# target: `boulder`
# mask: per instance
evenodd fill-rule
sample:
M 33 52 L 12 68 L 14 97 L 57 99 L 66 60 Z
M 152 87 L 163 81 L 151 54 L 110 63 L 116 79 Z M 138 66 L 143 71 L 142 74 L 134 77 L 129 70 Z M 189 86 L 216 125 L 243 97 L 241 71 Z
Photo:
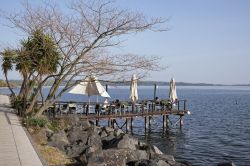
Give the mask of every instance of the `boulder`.
M 51 139 L 52 135 L 53 137 L 54 132 L 51 130 L 47 128 L 45 130 L 45 134 L 47 138 L 47 139 Z
M 87 156 L 88 155 L 97 151 L 102 150 L 102 142 L 101 138 L 97 133 L 93 132 L 94 133 L 90 133 L 90 134 L 87 141 L 87 145 L 89 148 L 88 147 L 86 154 L 87 152 Z
M 100 151 L 95 151 L 95 153 L 91 153 L 90 157 L 89 155 L 87 159 L 88 160 L 88 164 L 86 165 L 91 166 L 105 166 L 106 164 L 104 158 L 104 156 L 103 151 L 99 150 Z
M 135 161 L 131 161 L 127 163 L 127 166 L 157 166 L 157 165 L 154 161 L 142 159 L 142 160 Z
M 103 146 L 102 148 L 104 149 L 117 148 L 117 145 L 122 138 L 122 136 L 116 137 L 113 135 L 109 135 L 109 136 L 102 138 L 102 142 Z
M 155 153 L 160 155 L 164 153 L 160 151 L 159 148 L 153 145 L 152 147 L 152 151 Z
M 121 140 L 118 142 L 117 147 L 119 149 L 127 149 L 136 150 L 138 145 L 138 141 L 137 139 L 132 137 L 127 134 L 126 134 L 124 135 L 123 135 Z
M 157 166 L 172 166 L 170 165 L 164 161 L 162 160 L 160 160 L 156 162 Z
M 109 135 L 104 131 L 102 130 L 99 134 L 101 138 L 107 137 Z
M 176 162 L 173 156 L 172 155 L 160 154 L 156 154 L 152 155 L 151 153 L 151 158 L 159 160 L 163 160 L 164 161 L 168 164 L 171 165 L 175 165 L 176 163 Z
M 103 127 L 102 130 L 103 130 L 109 135 L 114 135 L 114 129 L 109 127 Z
M 79 157 L 75 157 L 76 160 L 82 164 L 80 165 L 86 166 L 88 161 L 87 162 L 87 158 L 85 154 L 80 155 Z
M 55 133 L 54 133 L 52 137 L 48 140 L 48 142 L 49 140 L 48 145 L 55 147 L 56 147 L 61 150 L 63 151 L 66 149 L 64 148 L 70 145 L 68 144 L 70 144 L 68 140 L 65 132 L 64 131 L 64 130 L 59 131 L 61 132 Z
M 79 157 L 86 151 L 87 147 L 86 145 L 82 145 L 80 146 L 76 144 L 72 145 L 71 145 L 65 148 L 65 151 L 68 156 L 73 158 L 78 157 Z
M 120 134 L 124 134 L 124 133 L 120 128 L 119 130 L 118 128 L 114 130 L 114 136 L 117 136 L 115 137 L 122 135 Z
M 140 159 L 148 160 L 149 158 L 149 157 L 146 151 L 140 150 L 132 150 L 128 149 L 127 152 L 126 156 L 126 160 L 127 162 L 132 161 L 142 160 Z
M 122 166 L 126 166 L 126 160 L 128 152 L 126 149 L 106 149 L 108 150 L 103 150 L 104 158 L 104 160 L 107 165 L 108 166 L 115 166 L 117 165 Z
M 80 118 L 77 116 L 73 114 L 72 116 L 68 116 L 68 120 L 70 125 L 73 126 L 79 126 L 80 125 L 79 121 L 80 123 Z
M 68 141 L 72 144 L 83 144 L 85 145 L 88 139 L 89 133 L 87 131 L 83 131 L 79 129 L 74 129 L 76 130 L 72 130 L 68 131 L 67 135 Z

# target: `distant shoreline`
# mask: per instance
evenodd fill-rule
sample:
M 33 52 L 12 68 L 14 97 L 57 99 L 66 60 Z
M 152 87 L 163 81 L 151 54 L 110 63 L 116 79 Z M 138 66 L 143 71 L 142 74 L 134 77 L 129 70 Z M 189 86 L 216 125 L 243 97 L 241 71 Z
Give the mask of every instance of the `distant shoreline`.
M 179 86 L 250 86 L 250 84 L 221 84 L 203 83 L 194 83 L 180 82 L 176 82 L 176 85 Z M 158 86 L 169 86 L 169 82 L 155 81 L 138 81 L 138 86 L 154 86 L 156 84 Z M 130 86 L 130 82 L 109 82 L 101 81 L 102 85 L 106 85 L 106 84 L 110 86 Z M 9 80 L 10 84 L 15 87 L 21 86 L 22 80 Z M 52 82 L 48 82 L 45 86 L 51 86 L 52 84 Z M 0 87 L 7 87 L 7 84 L 0 84 Z M 65 82 L 60 86 L 64 86 L 66 82 Z

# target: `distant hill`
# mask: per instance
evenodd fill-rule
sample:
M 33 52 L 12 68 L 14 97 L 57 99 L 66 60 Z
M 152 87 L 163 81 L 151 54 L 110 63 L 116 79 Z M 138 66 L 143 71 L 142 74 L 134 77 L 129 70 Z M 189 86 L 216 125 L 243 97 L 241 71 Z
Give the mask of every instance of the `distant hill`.
M 201 83 L 194 83 L 180 82 L 176 82 L 177 86 L 250 86 L 250 84 L 237 84 L 231 85 L 219 84 Z M 169 86 L 169 82 L 157 81 L 138 81 L 138 85 L 141 86 L 153 86 L 155 83 L 158 86 Z M 102 85 L 106 85 L 107 84 L 113 86 L 128 86 L 130 85 L 130 81 L 124 82 L 109 82 L 101 81 Z M 11 85 L 16 86 L 21 86 L 22 80 L 10 80 Z M 6 81 L 0 80 L 0 87 L 4 87 L 7 86 L 5 82 Z M 47 86 L 48 86 L 52 85 L 52 81 L 48 81 L 46 85 Z M 65 85 L 66 81 L 61 85 Z

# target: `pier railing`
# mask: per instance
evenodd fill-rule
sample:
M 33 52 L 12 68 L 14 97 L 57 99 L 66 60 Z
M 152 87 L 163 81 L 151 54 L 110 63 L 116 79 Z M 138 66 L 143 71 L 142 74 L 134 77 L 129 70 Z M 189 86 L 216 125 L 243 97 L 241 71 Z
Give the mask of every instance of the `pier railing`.
M 189 112 L 186 108 L 186 100 L 179 100 L 175 103 L 165 102 L 147 101 L 143 101 L 135 103 L 124 102 L 120 102 L 118 103 L 112 102 L 109 104 L 104 104 L 93 102 L 90 103 L 86 102 L 57 102 L 46 111 L 44 113 L 48 116 L 53 118 L 60 117 L 75 115 L 77 114 L 81 119 L 95 120 L 97 126 L 100 120 L 105 120 L 108 122 L 108 126 L 113 128 L 117 125 L 121 130 L 124 125 L 127 133 L 129 131 L 133 132 L 133 119 L 135 118 L 142 117 L 145 122 L 145 132 L 150 128 L 151 122 L 151 118 L 154 116 L 162 116 L 163 131 L 165 130 L 169 124 L 178 124 L 179 121 L 180 128 L 183 124 L 183 118 L 182 118 L 185 114 L 189 114 Z M 174 115 L 179 116 L 179 119 L 174 123 L 171 122 L 169 118 L 170 115 Z M 124 124 L 120 128 L 116 119 L 124 119 Z M 129 103 L 125 105 L 124 103 Z
M 78 114 L 84 115 L 89 117 L 93 117 L 104 115 L 111 115 L 115 116 L 126 115 L 136 115 L 134 116 L 149 114 L 162 114 L 166 112 L 167 113 L 181 113 L 186 110 L 186 100 L 179 100 L 175 103 L 166 102 L 168 100 L 163 100 L 164 102 L 158 102 L 150 100 L 148 101 L 142 101 L 138 102 L 133 105 L 131 102 L 120 102 L 118 103 L 112 102 L 108 104 L 93 102 L 87 103 L 89 102 L 74 102 L 58 101 L 54 103 L 54 105 L 49 108 L 45 113 L 46 114 L 54 117 L 59 115 Z

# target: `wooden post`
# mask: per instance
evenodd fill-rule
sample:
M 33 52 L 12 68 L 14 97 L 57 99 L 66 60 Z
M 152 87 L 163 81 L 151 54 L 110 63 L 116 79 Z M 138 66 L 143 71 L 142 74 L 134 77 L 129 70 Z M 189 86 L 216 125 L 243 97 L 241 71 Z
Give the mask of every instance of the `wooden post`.
M 148 118 L 148 123 L 149 129 L 151 126 L 151 121 L 152 117 L 150 115 Z
M 111 119 L 111 123 L 113 130 L 114 128 L 114 119 Z
M 153 99 L 155 102 L 156 98 L 156 92 L 157 86 L 155 82 L 154 87 L 154 99 Z
M 133 134 L 133 117 L 131 117 L 130 120 L 130 124 L 131 134 Z
M 108 84 L 106 84 L 106 90 L 108 93 Z
M 166 118 L 165 123 L 166 125 L 164 126 L 168 127 L 169 123 L 169 116 L 167 114 L 166 116 L 165 120 Z
M 165 124 L 166 126 L 165 120 L 166 122 L 166 117 L 167 116 L 163 115 L 163 130 L 164 132 L 166 127 Z
M 111 121 L 109 117 L 108 122 L 108 127 L 111 127 Z
M 145 121 L 145 133 L 146 133 L 149 126 L 148 121 L 148 116 L 146 116 L 144 117 Z
M 182 119 L 183 115 L 180 115 L 180 129 L 183 125 L 183 117 Z
M 126 120 L 125 124 L 126 122 L 126 134 L 129 130 L 128 119 L 127 117 Z
M 116 119 L 113 119 L 113 127 L 114 129 L 118 127 L 117 126 Z
M 186 110 L 186 100 L 184 100 L 184 110 Z

